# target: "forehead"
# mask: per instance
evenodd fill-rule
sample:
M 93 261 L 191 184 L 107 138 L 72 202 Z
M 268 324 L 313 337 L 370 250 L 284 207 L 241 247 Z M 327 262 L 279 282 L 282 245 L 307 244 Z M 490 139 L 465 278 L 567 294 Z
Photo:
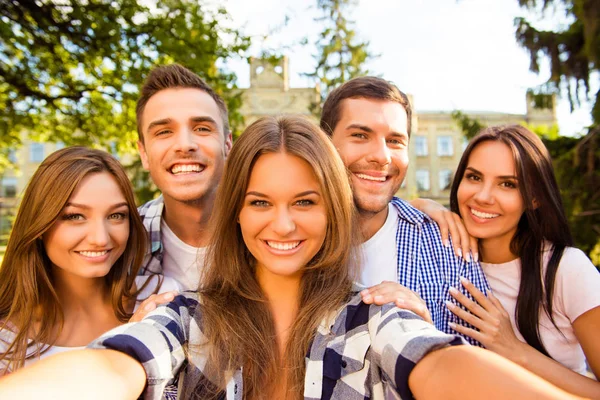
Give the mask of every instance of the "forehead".
M 364 98 L 349 98 L 343 100 L 340 104 L 340 118 L 338 124 L 335 129 L 340 128 L 344 129 L 349 125 L 357 124 L 367 126 L 372 129 L 383 128 L 400 133 L 407 133 L 408 127 L 408 117 L 405 109 L 400 103 L 392 101 Z
M 512 151 L 508 145 L 500 141 L 495 141 L 487 140 L 476 145 L 469 156 L 468 162 L 467 166 L 488 174 L 501 176 L 510 175 L 516 175 L 516 167 Z
M 202 90 L 194 88 L 170 88 L 158 92 L 149 99 L 145 107 L 141 116 L 141 124 L 144 132 L 146 132 L 148 127 L 151 122 L 157 120 L 170 119 L 178 123 L 187 123 L 191 118 L 208 116 L 214 119 L 217 123 L 220 130 L 222 130 L 222 117 L 221 112 L 216 102 L 209 94 Z
M 291 191 L 296 192 L 306 190 L 306 186 L 310 186 L 313 190 L 319 187 L 319 183 L 310 164 L 302 158 L 283 152 L 277 153 L 269 153 L 261 155 L 256 161 L 251 171 L 248 188 L 262 188 L 262 190 L 270 190 L 276 192 L 282 192 Z
M 89 173 L 83 178 L 69 198 L 69 202 L 88 205 L 93 204 L 113 203 L 126 200 L 122 190 L 114 176 L 107 172 Z

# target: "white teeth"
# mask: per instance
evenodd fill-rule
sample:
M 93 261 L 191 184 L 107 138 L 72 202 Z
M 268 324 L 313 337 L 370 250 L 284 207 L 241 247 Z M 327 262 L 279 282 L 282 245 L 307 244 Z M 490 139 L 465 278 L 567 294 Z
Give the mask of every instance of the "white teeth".
M 200 165 L 196 164 L 176 164 L 178 165 L 174 165 L 171 169 L 172 174 L 186 173 L 195 172 L 199 172 L 203 169 Z
M 361 179 L 369 180 L 373 181 L 384 182 L 386 179 L 387 178 L 383 176 L 379 177 L 376 177 L 364 174 L 356 173 L 355 175 Z
M 108 253 L 108 250 L 104 250 L 106 251 L 98 251 L 100 252 L 94 251 L 80 251 L 79 253 L 84 256 L 92 258 L 102 256 Z
M 495 218 L 496 217 L 500 215 L 498 214 L 494 214 L 482 212 L 477 211 L 473 209 L 471 209 L 471 213 L 477 217 L 487 219 Z
M 297 247 L 300 243 L 300 241 L 292 242 L 280 243 L 282 242 L 272 242 L 266 241 L 267 245 L 272 248 L 279 250 L 290 250 Z

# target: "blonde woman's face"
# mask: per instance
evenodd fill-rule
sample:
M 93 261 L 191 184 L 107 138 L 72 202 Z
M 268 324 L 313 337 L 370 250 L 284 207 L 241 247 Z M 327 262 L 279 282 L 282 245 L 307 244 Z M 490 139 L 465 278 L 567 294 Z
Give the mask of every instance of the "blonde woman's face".
M 112 175 L 106 172 L 90 174 L 83 179 L 68 201 L 57 221 L 53 225 L 43 236 L 43 241 L 46 252 L 52 264 L 55 277 L 59 278 L 64 277 L 97 278 L 106 276 L 113 265 L 124 252 L 129 236 L 129 208 L 121 189 Z
M 271 275 L 294 277 L 300 277 L 304 268 L 322 247 L 326 235 L 327 221 L 327 213 L 324 199 L 318 182 L 310 165 L 305 161 L 295 156 L 284 153 L 271 153 L 260 156 L 253 168 L 239 218 L 239 222 L 245 244 L 257 261 L 257 274 L 263 277 Z

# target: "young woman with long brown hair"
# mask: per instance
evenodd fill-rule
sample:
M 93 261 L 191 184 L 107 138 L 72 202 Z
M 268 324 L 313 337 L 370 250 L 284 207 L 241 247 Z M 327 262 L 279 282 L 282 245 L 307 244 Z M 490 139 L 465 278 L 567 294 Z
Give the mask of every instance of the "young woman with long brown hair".
M 492 288 L 492 293 L 486 297 L 465 280 L 463 284 L 477 300 L 478 305 L 451 288 L 451 294 L 471 312 L 449 303 L 449 309 L 479 330 L 454 325 L 454 329 L 479 341 L 487 348 L 521 365 L 567 391 L 590 398 L 600 398 L 600 382 L 586 376 L 586 360 L 596 377 L 600 377 L 600 343 L 597 338 L 600 327 L 600 275 L 584 253 L 573 247 L 573 241 L 564 211 L 550 156 L 539 137 L 522 126 L 488 127 L 471 140 L 460 161 L 451 190 L 450 209 L 460 215 L 469 234 L 478 239 L 481 264 Z
M 127 321 L 131 316 L 137 297 L 141 299 L 158 290 L 179 289 L 175 281 L 156 276 L 151 279 L 135 276 L 145 254 L 146 232 L 137 214 L 132 188 L 127 176 L 118 161 L 105 152 L 81 147 L 72 147 L 57 151 L 43 161 L 33 176 L 25 192 L 14 223 L 0 271 L 0 372 L 12 371 L 48 355 L 84 346 L 99 335 Z
M 325 134 L 309 121 L 299 117 L 264 118 L 251 125 L 237 141 L 229 155 L 222 183 L 217 193 L 212 240 L 205 275 L 198 294 L 186 293 L 148 315 L 142 322 L 117 327 L 91 344 L 92 349 L 56 355 L 0 380 L 0 398 L 18 393 L 21 399 L 35 398 L 38 393 L 65 398 L 136 398 L 144 391 L 145 399 L 160 399 L 164 386 L 179 377 L 179 397 L 185 399 L 225 398 L 230 399 L 346 399 L 420 398 L 513 398 L 517 395 L 542 398 L 571 398 L 541 379 L 491 352 L 465 345 L 460 337 L 442 333 L 413 313 L 390 306 L 366 305 L 352 288 L 352 274 L 348 269 L 354 243 L 354 207 L 348 177 L 341 158 Z M 78 385 L 64 386 L 74 376 Z

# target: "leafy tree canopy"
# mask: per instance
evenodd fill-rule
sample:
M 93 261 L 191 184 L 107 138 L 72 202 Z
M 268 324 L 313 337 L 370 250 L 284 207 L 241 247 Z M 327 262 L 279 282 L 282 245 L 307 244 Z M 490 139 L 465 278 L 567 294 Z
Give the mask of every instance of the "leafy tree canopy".
M 196 72 L 228 100 L 233 128 L 240 127 L 242 119 L 237 110 L 242 99 L 235 92 L 235 76 L 219 67 L 221 60 L 242 53 L 249 45 L 249 39 L 237 31 L 226 27 L 227 13 L 223 8 L 209 9 L 201 2 L 189 0 L 166 0 L 146 7 L 133 0 L 6 0 L 0 8 L 0 157 L 0 176 L 8 165 L 8 149 L 18 146 L 23 132 L 34 140 L 60 142 L 115 149 L 120 154 L 133 152 L 137 137 L 135 121 L 135 105 L 139 87 L 151 68 L 157 65 L 178 62 Z

